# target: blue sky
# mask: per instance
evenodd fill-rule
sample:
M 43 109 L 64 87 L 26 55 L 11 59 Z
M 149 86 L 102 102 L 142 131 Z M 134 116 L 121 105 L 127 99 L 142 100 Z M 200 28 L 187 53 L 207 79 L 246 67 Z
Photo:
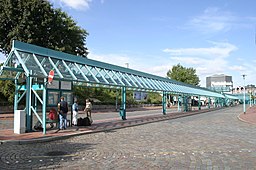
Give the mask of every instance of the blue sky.
M 234 86 L 243 86 L 242 74 L 246 74 L 245 84 L 256 84 L 255 80 L 256 68 L 256 46 L 255 42 L 256 22 L 256 1 L 252 0 L 144 0 L 49 0 L 56 7 L 61 8 L 71 16 L 76 21 L 78 25 L 90 32 L 87 38 L 87 46 L 90 52 L 88 58 L 126 67 L 126 63 L 129 63 L 129 68 L 146 72 L 165 77 L 168 70 L 179 63 L 186 67 L 191 67 L 195 68 L 201 81 L 201 86 L 205 87 L 206 77 L 216 74 L 225 74 L 233 77 Z

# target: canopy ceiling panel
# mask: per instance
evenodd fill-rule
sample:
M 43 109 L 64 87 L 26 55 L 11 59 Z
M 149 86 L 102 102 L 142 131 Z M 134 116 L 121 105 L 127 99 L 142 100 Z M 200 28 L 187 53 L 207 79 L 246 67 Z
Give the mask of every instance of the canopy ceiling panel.
M 131 90 L 154 91 L 165 91 L 169 93 L 178 94 L 194 95 L 225 98 L 222 94 L 203 88 L 182 83 L 171 79 L 158 76 L 122 67 L 98 61 L 57 51 L 21 42 L 17 41 L 13 41 L 13 46 L 11 51 L 0 72 L 3 77 L 8 69 L 14 71 L 23 71 L 28 76 L 43 78 L 47 78 L 50 71 L 54 69 L 54 80 L 72 81 L 77 84 L 85 84 L 94 86 L 111 87 L 119 88 L 124 86 Z

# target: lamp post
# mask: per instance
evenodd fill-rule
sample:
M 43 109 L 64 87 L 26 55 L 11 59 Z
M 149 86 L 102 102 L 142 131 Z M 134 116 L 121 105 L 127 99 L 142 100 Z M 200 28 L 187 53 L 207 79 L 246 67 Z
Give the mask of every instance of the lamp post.
M 250 92 L 250 107 L 252 107 L 252 92 Z
M 244 97 L 243 107 L 244 115 L 246 113 L 245 102 L 245 76 L 247 75 L 243 74 L 242 77 L 243 75 L 244 85 L 244 94 L 243 99 Z

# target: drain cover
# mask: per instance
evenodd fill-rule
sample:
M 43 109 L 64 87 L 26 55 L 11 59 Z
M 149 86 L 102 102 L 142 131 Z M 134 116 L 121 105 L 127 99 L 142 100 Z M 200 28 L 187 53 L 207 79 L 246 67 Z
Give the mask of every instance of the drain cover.
M 66 155 L 69 153 L 62 151 L 50 151 L 52 152 L 48 152 L 44 155 L 49 156 L 61 156 Z

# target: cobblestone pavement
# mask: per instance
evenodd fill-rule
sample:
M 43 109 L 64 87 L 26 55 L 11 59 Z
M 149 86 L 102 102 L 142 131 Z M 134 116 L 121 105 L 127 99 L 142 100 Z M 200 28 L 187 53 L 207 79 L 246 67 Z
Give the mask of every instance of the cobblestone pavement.
M 97 169 L 156 169 L 234 169 L 251 170 L 256 169 L 256 126 L 238 120 L 237 115 L 242 112 L 242 107 L 233 107 L 231 108 L 209 112 L 197 115 L 136 126 L 96 133 L 78 136 L 66 139 L 49 142 L 18 145 L 6 143 L 0 146 L 0 169 Z

